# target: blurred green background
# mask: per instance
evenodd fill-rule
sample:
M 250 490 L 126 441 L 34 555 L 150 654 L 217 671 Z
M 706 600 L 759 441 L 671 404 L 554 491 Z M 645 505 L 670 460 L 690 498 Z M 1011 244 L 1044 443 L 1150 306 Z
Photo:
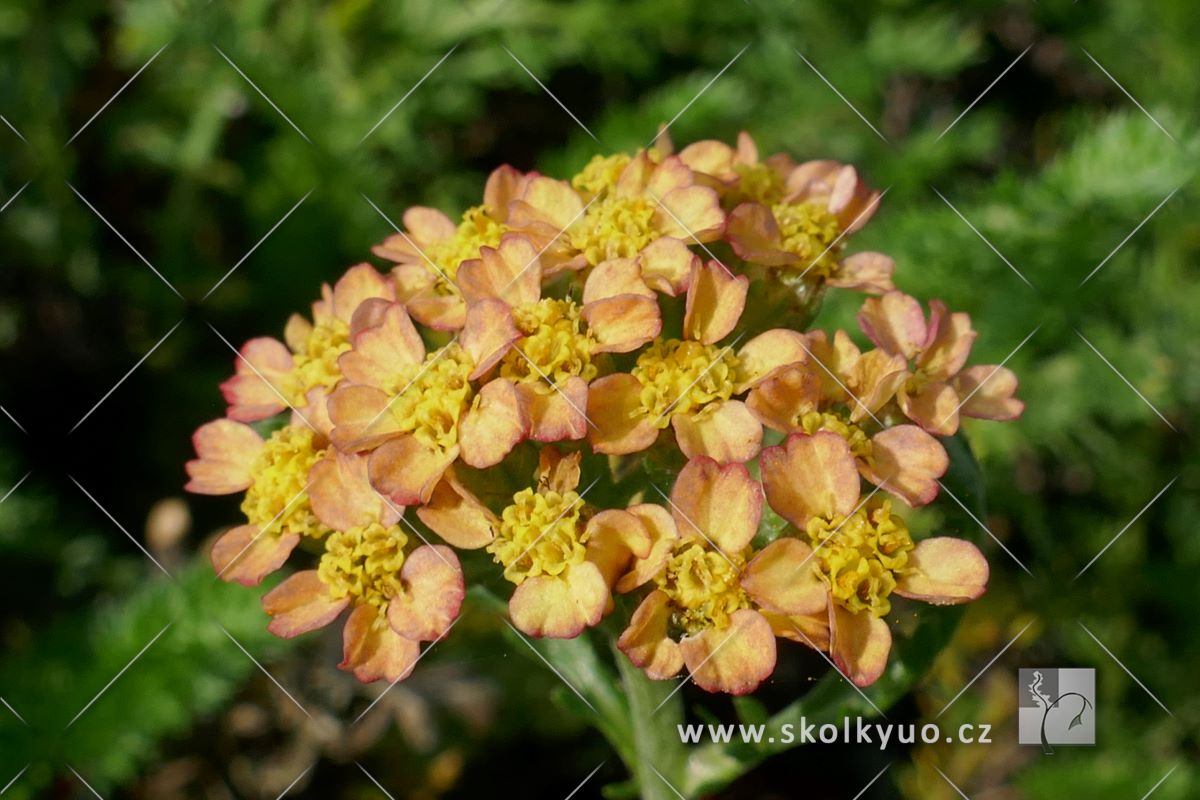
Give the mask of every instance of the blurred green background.
M 454 213 L 477 200 L 487 170 L 503 162 L 569 176 L 595 152 L 642 147 L 665 120 L 677 144 L 751 131 L 764 150 L 850 161 L 887 193 L 880 212 L 853 245 L 894 255 L 901 289 L 972 312 L 980 362 L 1010 358 L 1029 410 L 1017 424 L 967 426 L 988 482 L 987 526 L 1015 558 L 980 533 L 993 567 L 992 588 L 913 692 L 888 712 L 892 722 L 930 719 L 1003 650 L 941 720 L 994 723 L 995 746 L 803 747 L 772 758 L 717 796 L 725 798 L 851 798 L 890 763 L 862 798 L 957 798 L 941 770 L 973 800 L 1197 798 L 1200 787 L 1198 464 L 1192 414 L 1200 398 L 1200 288 L 1197 196 L 1200 18 L 1187 0 L 991 2 L 664 2 L 485 0 L 121 2 L 0 2 L 0 498 L 0 795 L 23 798 L 169 798 L 380 797 L 481 798 L 502 786 L 528 797 L 563 798 L 601 764 L 578 798 L 626 775 L 602 739 L 551 702 L 562 684 L 501 635 L 500 621 L 475 614 L 356 723 L 378 692 L 336 671 L 337 633 L 284 644 L 266 634 L 256 593 L 216 582 L 202 554 L 216 528 L 235 519 L 237 501 L 181 498 L 190 431 L 223 411 L 216 385 L 232 368 L 231 342 L 281 332 L 284 319 L 384 237 L 407 205 L 432 204 Z M 1046 756 L 1015 745 L 1016 671 L 1019 666 L 1096 666 L 1099 745 Z M 763 700 L 781 704 L 803 693 L 822 662 L 783 663 Z M 685 691 L 694 719 L 728 718 L 729 702 Z M 859 298 L 841 295 L 828 302 L 821 325 L 850 325 Z M 589 128 L 599 145 L 530 77 L 530 71 Z

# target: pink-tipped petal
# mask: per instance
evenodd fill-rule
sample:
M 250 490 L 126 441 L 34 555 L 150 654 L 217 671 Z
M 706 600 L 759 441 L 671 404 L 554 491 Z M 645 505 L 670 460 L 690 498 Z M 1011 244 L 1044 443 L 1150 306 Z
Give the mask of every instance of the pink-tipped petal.
M 696 268 L 686 295 L 686 307 L 683 329 L 685 337 L 706 344 L 713 344 L 728 335 L 738 323 L 744 309 L 749 286 L 749 278 L 744 275 L 734 275 L 724 266 L 715 261 L 710 261 Z
M 553 638 L 575 638 L 586 628 L 599 623 L 610 597 L 608 584 L 595 564 L 585 561 L 571 566 L 560 576 L 543 575 L 526 579 L 516 588 L 509 602 L 510 615 L 515 626 L 524 633 L 531 636 Z
M 425 357 L 425 347 L 404 306 L 397 303 L 383 305 L 371 300 L 355 317 L 356 324 L 360 329 L 354 338 L 353 349 L 342 354 L 338 359 L 338 365 L 346 380 L 352 383 L 379 387 L 388 385 L 401 368 L 421 364 Z
M 259 337 L 247 341 L 241 349 L 235 362 L 235 374 L 220 385 L 221 392 L 228 405 L 227 415 L 231 419 L 243 422 L 252 422 L 272 416 L 282 411 L 287 407 L 282 388 L 294 365 L 293 357 L 287 346 L 275 339 L 268 337 Z
M 671 611 L 669 597 L 660 590 L 654 590 L 644 599 L 632 615 L 629 625 L 618 639 L 617 645 L 634 665 L 644 670 L 650 679 L 663 680 L 674 677 L 684 666 L 683 655 L 679 645 L 669 637 L 668 632 Z
M 1019 382 L 1013 371 L 1003 366 L 979 365 L 966 368 L 954 378 L 953 385 L 958 395 L 962 398 L 960 413 L 966 416 L 994 420 L 1012 420 L 1020 416 L 1024 409 L 1024 403 L 1014 397 Z
M 872 438 L 871 457 L 860 464 L 860 471 L 867 480 L 902 499 L 910 507 L 922 506 L 932 501 L 937 495 L 939 487 L 938 479 L 944 475 L 949 465 L 949 459 L 944 447 L 931 435 L 915 425 L 900 425 L 880 432 Z
M 913 393 L 902 388 L 897 397 L 898 404 L 907 417 L 930 433 L 941 436 L 952 436 L 959 428 L 959 406 L 961 402 L 957 392 L 948 384 L 941 382 L 931 382 L 922 386 Z
M 482 548 L 493 540 L 499 521 L 487 507 L 457 479 L 453 469 L 449 469 L 432 494 L 427 504 L 416 508 L 419 519 L 444 540 L 455 547 L 466 549 Z
M 423 545 L 415 550 L 405 559 L 400 575 L 405 591 L 390 600 L 388 607 L 388 621 L 392 628 L 406 638 L 416 641 L 433 641 L 443 636 L 457 618 L 465 593 L 463 573 L 458 558 L 450 548 L 442 545 Z
M 313 512 L 324 525 L 335 530 L 343 531 L 377 522 L 387 525 L 396 524 L 403 509 L 385 501 L 369 482 L 368 469 L 368 458 L 363 455 L 332 450 L 310 470 L 308 494 Z
M 645 556 L 638 557 L 633 561 L 630 571 L 620 578 L 616 585 L 616 591 L 623 593 L 631 591 L 646 583 L 661 572 L 674 545 L 680 536 L 671 513 L 661 506 L 656 504 L 644 503 L 631 506 L 626 510 L 640 520 L 649 538 L 649 547 Z
M 830 286 L 860 291 L 870 294 L 882 294 L 894 290 L 893 276 L 895 264 L 892 258 L 877 252 L 860 252 L 841 260 L 835 272 L 825 282 Z
M 811 368 L 804 366 L 788 366 L 780 369 L 770 378 L 761 382 L 752 389 L 745 402 L 748 409 L 762 424 L 782 433 L 792 433 L 801 430 L 801 420 L 804 414 L 817 411 L 821 401 L 821 381 Z
M 495 379 L 485 385 L 459 423 L 459 442 L 463 461 L 473 467 L 484 469 L 498 464 L 529 431 L 530 421 L 524 404 L 515 385 L 507 379 Z
M 642 269 L 638 260 L 629 258 L 618 258 L 604 261 L 594 267 L 585 282 L 582 301 L 585 306 L 597 301 L 622 295 L 634 295 L 652 299 L 656 297 L 654 290 L 649 287 L 642 274 Z
M 774 670 L 776 659 L 775 637 L 769 623 L 760 613 L 751 609 L 742 609 L 731 614 L 729 626 L 723 629 L 710 628 L 681 640 L 680 645 L 685 663 L 696 685 L 707 691 L 741 695 L 754 691 Z
M 263 446 L 263 440 L 251 427 L 228 419 L 218 419 L 205 424 L 196 430 L 192 438 L 194 448 L 199 458 L 186 462 L 185 469 L 190 479 L 184 487 L 186 491 L 200 494 L 219 495 L 235 493 L 248 488 L 253 482 L 252 466 Z
M 838 668 L 851 682 L 860 687 L 870 686 L 881 676 L 886 668 L 892 642 L 892 637 L 886 621 L 867 613 L 851 613 L 835 602 L 829 605 L 831 639 L 830 644 L 831 655 Z
M 742 464 L 720 465 L 709 457 L 700 456 L 689 461 L 680 472 L 671 494 L 671 508 L 677 529 L 684 538 L 693 537 L 709 540 L 728 554 L 740 553 L 750 542 L 757 530 L 761 514 L 763 498 L 762 487 Z
M 458 456 L 458 445 L 445 450 L 427 445 L 410 435 L 403 435 L 389 440 L 375 450 L 370 457 L 368 468 L 372 485 L 398 505 L 415 505 L 427 502 L 446 470 Z
M 332 299 L 332 314 L 343 322 L 349 322 L 352 316 L 361 303 L 372 298 L 377 298 L 391 301 L 395 295 L 394 284 L 382 275 L 369 263 L 361 263 L 349 269 L 334 285 Z
M 320 579 L 316 570 L 305 570 L 294 574 L 286 579 L 262 598 L 262 607 L 273 618 L 267 627 L 270 632 L 282 638 L 291 638 L 322 627 L 333 621 L 349 604 L 349 597 L 337 599 L 331 597 L 329 588 Z
M 687 290 L 694 271 L 700 261 L 683 240 L 664 236 L 652 242 L 643 249 L 637 258 L 643 278 L 648 286 L 661 293 L 675 296 Z
M 587 415 L 592 423 L 587 433 L 595 452 L 616 455 L 639 452 L 651 446 L 657 438 L 659 432 L 652 421 L 639 411 L 641 404 L 640 395 L 642 387 L 638 379 L 627 373 L 617 373 L 594 380 L 588 388 L 587 405 Z
M 858 317 L 860 328 L 875 345 L 890 353 L 902 355 L 907 359 L 913 359 L 928 343 L 928 329 L 920 304 L 916 299 L 899 291 L 890 291 L 879 297 L 868 298 L 864 303 Z
M 950 537 L 934 537 L 920 542 L 908 556 L 907 570 L 899 577 L 895 591 L 898 595 L 939 605 L 959 604 L 978 599 L 986 590 L 990 572 L 986 559 L 975 545 L 964 540 Z
M 624 294 L 597 300 L 583 306 L 583 316 L 595 341 L 593 352 L 627 353 L 656 338 L 661 330 L 662 322 L 658 304 L 655 299 L 638 295 Z
M 857 505 L 860 494 L 860 480 L 854 458 L 845 439 L 838 434 L 827 432 L 818 432 L 812 435 L 792 434 L 783 445 L 765 449 L 760 456 L 760 468 L 767 501 L 773 509 L 799 529 L 804 530 L 812 517 L 829 518 L 848 515 Z
M 712 404 L 699 413 L 679 414 L 672 415 L 672 425 L 680 449 L 686 457 L 708 456 L 722 463 L 743 462 L 753 459 L 759 452 L 763 436 L 762 425 L 742 401 L 731 400 Z
M 749 340 L 738 352 L 738 367 L 739 384 L 737 388 L 739 392 L 751 387 L 772 375 L 776 370 L 792 365 L 805 364 L 809 359 L 808 351 L 810 347 L 802 333 L 788 329 L 771 329 Z
M 934 337 L 919 357 L 917 363 L 924 373 L 936 379 L 947 380 L 959 372 L 965 364 L 977 335 L 971 326 L 970 316 L 964 312 L 947 313 L 944 304 L 938 299 L 930 302 L 931 318 L 938 320 Z
M 572 376 L 556 388 L 540 382 L 535 384 L 521 383 L 517 388 L 529 420 L 529 438 L 541 442 L 553 442 L 582 439 L 588 432 L 589 423 L 586 414 L 589 390 L 587 382 L 577 376 Z
M 797 539 L 784 537 L 773 542 L 757 554 L 746 567 L 741 585 L 763 609 L 786 615 L 812 615 L 824 612 L 828 601 L 828 589 L 815 571 L 812 547 Z
M 279 569 L 299 542 L 300 536 L 294 533 L 279 534 L 273 530 L 262 532 L 261 526 L 248 524 L 235 527 L 221 535 L 213 545 L 210 556 L 214 569 L 222 580 L 235 581 L 246 586 L 258 585 L 264 577 Z
M 371 605 L 358 605 L 347 620 L 343 633 L 343 659 L 338 668 L 351 672 L 363 683 L 369 683 L 382 678 L 390 683 L 398 682 L 410 674 L 420 654 L 419 642 L 407 638 L 394 631 L 387 623 L 382 614 Z

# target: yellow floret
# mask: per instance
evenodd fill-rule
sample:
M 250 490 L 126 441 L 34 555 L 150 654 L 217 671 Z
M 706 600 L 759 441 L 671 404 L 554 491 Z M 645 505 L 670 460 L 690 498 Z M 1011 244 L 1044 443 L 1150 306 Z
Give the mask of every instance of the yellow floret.
M 728 400 L 733 394 L 738 361 L 732 350 L 689 340 L 667 340 L 657 339 L 640 355 L 631 374 L 642 384 L 640 413 L 653 419 L 658 427 L 666 428 L 672 414 L 698 411 L 717 400 Z
M 313 514 L 306 489 L 310 468 L 324 456 L 324 449 L 314 449 L 312 430 L 305 426 L 288 425 L 274 432 L 265 443 L 252 468 L 254 479 L 240 507 L 250 523 L 264 527 L 273 523 L 273 529 L 279 533 L 294 533 L 315 538 L 323 536 L 329 531 Z
M 728 626 L 730 617 L 735 611 L 751 606 L 750 598 L 741 587 L 740 582 L 744 561 L 740 555 L 719 553 L 703 541 L 687 540 L 677 544 L 664 569 L 655 579 L 657 586 L 669 596 L 673 607 L 672 623 L 690 635 L 711 627 L 721 628 Z
M 404 549 L 408 541 L 406 534 L 397 526 L 386 527 L 379 523 L 372 523 L 364 527 L 356 527 L 344 532 L 334 532 L 328 538 L 318 568 L 318 574 L 334 599 L 349 597 L 357 603 L 369 603 L 383 610 L 391 599 L 404 591 L 399 573 L 405 560 Z
M 496 538 L 486 547 L 497 562 L 505 565 L 504 575 L 510 581 L 519 585 L 527 578 L 543 575 L 560 575 L 570 566 L 580 564 L 586 557 L 587 532 L 579 527 L 582 505 L 579 495 L 573 491 L 562 493 L 546 490 L 537 492 L 527 488 L 514 495 L 512 504 L 504 509 Z
M 851 612 L 868 611 L 879 618 L 890 612 L 890 596 L 896 585 L 896 577 L 904 573 L 908 560 L 908 554 L 915 546 L 903 520 L 891 515 L 891 502 L 885 501 L 873 510 L 859 509 L 847 518 L 824 519 L 815 518 L 809 522 L 807 533 L 814 546 L 819 573 L 829 585 L 834 600 Z

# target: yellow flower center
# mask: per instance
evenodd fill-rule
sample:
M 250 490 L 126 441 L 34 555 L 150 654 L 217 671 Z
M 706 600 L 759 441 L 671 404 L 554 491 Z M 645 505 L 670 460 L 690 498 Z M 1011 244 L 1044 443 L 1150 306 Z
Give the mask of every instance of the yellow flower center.
M 307 392 L 318 386 L 330 389 L 340 380 L 341 374 L 337 364 L 338 357 L 350 349 L 348 323 L 331 316 L 312 327 L 302 348 L 292 356 L 294 365 L 283 382 L 281 393 L 293 406 L 302 407 L 307 404 Z
M 823 431 L 835 433 L 845 439 L 849 445 L 852 453 L 856 458 L 869 459 L 873 451 L 871 439 L 860 426 L 849 422 L 839 415 L 831 412 L 823 412 L 811 411 L 800 416 L 799 423 L 804 432 L 811 435 L 819 431 Z
M 455 279 L 459 267 L 463 261 L 480 257 L 480 251 L 483 246 L 497 247 L 502 236 L 508 229 L 506 225 L 492 218 L 482 206 L 476 206 L 466 210 L 454 235 L 446 239 L 425 245 L 425 254 L 451 282 Z M 454 290 L 439 277 L 438 290 L 444 289 L 447 294 Z
M 607 156 L 595 155 L 587 165 L 576 175 L 571 180 L 571 185 L 588 199 L 614 187 L 624 169 L 631 162 L 631 157 L 623 152 Z
M 425 445 L 446 450 L 458 443 L 458 421 L 471 401 L 472 391 L 468 376 L 473 368 L 470 358 L 457 343 L 452 343 L 427 355 L 423 365 L 415 365 L 399 372 L 390 385 L 384 388 L 394 398 L 388 408 L 388 412 L 402 433 L 410 433 Z
M 702 541 L 688 540 L 676 544 L 664 570 L 655 579 L 657 586 L 668 595 L 674 608 L 671 623 L 691 635 L 707 628 L 723 628 L 728 625 L 730 615 L 736 611 L 751 606 L 750 598 L 739 584 L 745 560 L 739 555 L 721 554 Z
M 784 181 L 777 171 L 762 163 L 754 164 L 736 163 L 734 169 L 738 176 L 738 183 L 734 192 L 735 204 L 745 201 L 751 201 L 770 205 L 778 203 L 782 198 L 786 189 Z
M 598 369 L 592 362 L 593 339 L 587 331 L 579 308 L 573 301 L 546 298 L 535 303 L 515 309 L 516 325 L 526 335 L 502 358 L 500 376 L 519 382 L 544 382 L 548 380 L 558 386 L 569 377 L 578 376 L 589 382 L 596 376 Z
M 356 527 L 344 532 L 333 532 L 325 541 L 325 551 L 317 567 L 320 580 L 329 588 L 332 599 L 349 597 L 355 602 L 372 604 L 382 611 L 390 600 L 403 591 L 400 573 L 405 558 L 404 549 L 408 540 L 404 532 L 397 526 L 386 527 L 378 523 L 372 523 L 364 527 Z
M 798 268 L 802 270 L 810 269 L 820 276 L 827 276 L 836 266 L 838 248 L 832 246 L 840 233 L 840 225 L 836 217 L 823 205 L 812 202 L 797 203 L 775 203 L 771 208 L 782 235 L 782 249 L 799 257 Z
M 730 348 L 721 348 L 689 340 L 668 340 L 656 339 L 638 358 L 632 374 L 642 384 L 639 413 L 654 419 L 658 428 L 666 428 L 673 414 L 700 410 L 714 401 L 729 399 L 733 393 L 738 360 Z
M 514 495 L 512 504 L 504 509 L 496 537 L 487 547 L 497 562 L 505 565 L 504 576 L 518 586 L 527 578 L 543 575 L 560 575 L 570 566 L 585 560 L 588 535 L 579 525 L 582 506 L 579 495 L 573 491 L 562 493 L 546 490 L 536 492 L 528 487 Z
M 582 220 L 570 229 L 571 245 L 584 254 L 590 264 L 597 264 L 603 261 L 616 258 L 633 258 L 647 245 L 659 237 L 654 220 L 657 204 L 646 196 L 617 196 L 609 194 L 594 202 L 588 209 Z
M 829 586 L 835 601 L 854 614 L 866 610 L 878 618 L 888 614 L 891 607 L 889 597 L 896 585 L 896 576 L 904 573 L 908 560 L 908 554 L 915 546 L 903 520 L 892 516 L 890 501 L 885 501 L 873 510 L 859 509 L 847 518 L 824 519 L 816 518 L 809 521 L 807 533 L 816 551 L 815 559 L 820 573 Z
M 274 523 L 273 530 L 279 533 L 291 533 L 318 538 L 326 534 L 329 530 L 319 522 L 312 511 L 306 491 L 311 467 L 323 457 L 325 451 L 313 448 L 313 431 L 306 426 L 289 425 L 275 431 L 265 443 L 252 468 L 254 481 L 245 494 L 241 507 L 250 524 L 264 526 Z

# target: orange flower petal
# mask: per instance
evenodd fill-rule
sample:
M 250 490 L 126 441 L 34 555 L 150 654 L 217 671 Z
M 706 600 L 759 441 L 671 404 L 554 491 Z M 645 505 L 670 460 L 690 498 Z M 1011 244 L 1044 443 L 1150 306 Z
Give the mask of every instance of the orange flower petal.
M 526 579 L 516 588 L 509 602 L 510 615 L 515 626 L 527 635 L 552 638 L 573 638 L 581 633 L 585 627 L 594 626 L 599 622 L 610 599 L 609 588 L 600 571 L 594 564 L 585 561 L 570 567 L 559 576 L 543 575 Z
M 263 446 L 263 440 L 250 426 L 227 419 L 219 419 L 204 424 L 197 429 L 192 437 L 193 446 L 199 458 L 187 462 L 184 467 L 190 479 L 184 488 L 189 492 L 214 495 L 231 494 L 248 488 L 253 482 L 252 467 Z
M 840 671 L 857 686 L 864 687 L 871 685 L 880 677 L 886 668 L 893 638 L 887 624 L 884 620 L 867 613 L 853 614 L 834 602 L 829 606 L 831 636 L 830 647 L 831 656 Z
M 829 612 L 824 606 L 818 614 L 789 616 L 763 611 L 763 615 L 769 622 L 776 636 L 805 645 L 816 650 L 828 652 L 830 643 Z
M 656 295 L 643 278 L 642 269 L 637 259 L 625 258 L 615 258 L 600 263 L 592 269 L 585 283 L 582 298 L 584 306 L 600 300 L 621 295 L 634 295 L 654 299 Z
M 758 455 L 762 440 L 762 425 L 742 401 L 732 400 L 711 404 L 699 413 L 675 414 L 672 418 L 672 424 L 680 450 L 688 457 L 705 455 L 723 463 L 748 461 Z
M 910 507 L 925 505 L 933 500 L 938 492 L 938 479 L 947 471 L 949 460 L 945 449 L 935 438 L 915 425 L 901 425 L 884 430 L 872 437 L 871 457 L 864 463 L 860 462 L 860 471 L 864 478 L 902 499 Z
M 655 577 L 662 570 L 675 543 L 680 536 L 671 513 L 660 505 L 645 503 L 631 506 L 626 510 L 639 519 L 649 538 L 649 547 L 645 555 L 635 559 L 629 572 L 620 578 L 616 585 L 617 591 L 624 593 L 635 589 Z
M 935 328 L 936 334 L 917 360 L 917 365 L 926 374 L 935 379 L 946 380 L 958 373 L 966 362 L 978 333 L 972 329 L 969 315 L 962 312 L 947 314 L 945 306 L 940 300 L 932 300 L 930 304 L 931 328 Z
M 908 557 L 908 570 L 899 577 L 895 591 L 898 595 L 939 605 L 958 604 L 976 599 L 986 592 L 990 571 L 986 559 L 975 545 L 964 540 L 948 537 L 935 537 L 920 541 Z
M 483 197 L 484 205 L 491 215 L 503 219 L 506 214 L 509 203 L 518 197 L 523 190 L 530 177 L 511 166 L 506 164 L 495 169 L 490 173 L 485 185 Z
M 349 322 L 353 314 L 360 304 L 369 298 L 379 298 L 391 301 L 395 296 L 394 284 L 388 280 L 371 265 L 367 263 L 361 263 L 350 268 L 334 285 L 332 297 L 332 314 L 342 321 Z
M 708 187 L 694 185 L 675 189 L 657 196 L 659 202 L 653 216 L 660 232 L 664 235 L 690 242 L 708 242 L 719 238 L 725 222 L 725 216 L 720 207 L 719 199 L 715 191 Z
M 388 385 L 402 367 L 421 364 L 425 357 L 425 347 L 404 306 L 395 302 L 383 308 L 373 301 L 363 309 L 366 314 L 377 314 L 378 324 L 366 328 L 358 332 L 353 341 L 353 349 L 342 354 L 338 359 L 338 365 L 345 378 L 352 383 L 379 387 Z
M 686 307 L 683 329 L 685 337 L 706 344 L 713 344 L 726 336 L 734 329 L 744 310 L 750 279 L 743 275 L 733 275 L 727 268 L 715 261 L 710 261 L 697 268 L 692 278 L 686 297 Z
M 280 389 L 294 365 L 292 354 L 282 342 L 269 337 L 258 337 L 248 341 L 243 345 L 235 362 L 235 375 L 223 382 L 220 387 L 223 397 L 229 406 L 227 414 L 231 419 L 244 422 L 249 422 L 267 418 L 284 410 L 287 406 Z
M 369 683 L 382 678 L 391 683 L 398 682 L 409 675 L 420 655 L 419 643 L 394 632 L 373 605 L 358 605 L 347 620 L 343 633 L 343 659 L 338 668 L 352 672 L 362 683 Z
M 338 451 L 332 451 L 314 465 L 309 475 L 308 495 L 313 512 L 323 524 L 335 530 L 342 531 L 376 522 L 389 526 L 398 522 L 402 509 L 386 502 L 370 484 L 368 474 L 368 458 L 363 455 Z
M 288 347 L 294 352 L 299 352 L 305 347 L 313 327 L 312 323 L 298 313 L 294 313 L 289 317 L 285 326 L 284 339 Z
M 802 415 L 817 410 L 821 400 L 821 382 L 818 376 L 804 366 L 788 366 L 780 369 L 770 378 L 763 381 L 752 389 L 745 402 L 748 409 L 761 423 L 775 430 L 786 434 L 801 430 L 799 420 Z
M 607 585 L 612 586 L 627 569 L 633 560 L 644 558 L 649 555 L 651 543 L 650 535 L 639 517 L 627 511 L 618 509 L 608 509 L 601 511 L 589 520 L 586 527 L 587 543 L 587 559 L 598 567 L 605 579 Z
M 485 468 L 498 464 L 527 433 L 530 426 L 529 418 L 516 387 L 510 380 L 497 379 L 485 384 L 459 423 L 459 442 L 463 461 L 472 467 Z
M 828 600 L 828 589 L 813 568 L 811 547 L 798 539 L 783 537 L 773 542 L 761 551 L 748 563 L 740 584 L 763 609 L 785 615 L 814 615 L 825 611 Z
M 327 407 L 330 419 L 334 426 L 330 436 L 333 444 L 340 449 L 356 450 L 369 449 L 394 436 L 398 428 L 391 414 L 387 413 L 390 400 L 385 392 L 374 387 L 361 385 L 348 385 L 343 383 L 329 396 Z
M 929 343 L 930 335 L 920 304 L 916 299 L 899 291 L 890 291 L 879 297 L 868 298 L 864 303 L 857 317 L 861 329 L 875 345 L 890 353 L 902 355 L 907 359 L 913 359 Z
M 638 254 L 637 261 L 640 266 L 642 276 L 648 286 L 659 292 L 673 296 L 687 290 L 693 272 L 700 260 L 681 239 L 663 236 L 649 244 Z
M 501 240 L 498 248 L 483 247 L 480 252 L 480 258 L 464 261 L 459 267 L 456 280 L 468 305 L 490 298 L 498 299 L 513 307 L 535 303 L 541 298 L 541 283 L 543 274 L 538 251 L 527 237 L 516 234 L 506 234 Z
M 518 226 L 528 219 L 540 219 L 553 225 L 558 232 L 564 230 L 582 216 L 584 204 L 578 193 L 565 182 L 542 176 L 530 178 L 519 201 L 514 203 L 511 211 L 513 224 Z
M 458 456 L 459 447 L 455 446 L 445 451 L 426 445 L 411 435 L 403 435 L 389 440 L 376 449 L 370 456 L 368 468 L 372 485 L 391 499 L 394 503 L 407 506 L 427 502 L 446 470 Z
M 483 547 L 493 540 L 499 522 L 495 515 L 472 493 L 459 481 L 452 468 L 447 470 L 443 479 L 435 488 L 427 504 L 416 508 L 419 519 L 444 540 L 453 546 L 465 549 L 475 549 Z
M 669 597 L 659 589 L 646 596 L 633 614 L 627 627 L 618 639 L 617 645 L 634 665 L 644 670 L 651 679 L 664 680 L 676 676 L 684 664 L 682 651 L 679 645 L 668 636 L 668 628 L 670 617 Z
M 873 417 L 878 411 L 891 401 L 908 377 L 907 363 L 902 356 L 891 354 L 881 349 L 873 349 L 853 360 L 853 365 L 844 373 L 847 386 L 852 394 L 850 421 L 856 423 L 869 416 Z
M 248 524 L 235 527 L 222 534 L 213 545 L 210 556 L 214 569 L 222 580 L 235 581 L 246 586 L 258 585 L 265 576 L 279 569 L 299 542 L 299 535 L 294 533 L 280 535 L 274 530 L 261 533 L 261 526 Z
M 1024 410 L 1024 402 L 1013 397 L 1018 387 L 1018 380 L 1014 372 L 1003 366 L 979 365 L 966 368 L 953 379 L 953 386 L 959 396 L 965 399 L 959 413 L 971 417 L 998 420 L 1009 420 L 1018 418 Z
M 467 307 L 460 295 L 438 295 L 431 288 L 423 293 L 408 300 L 406 306 L 414 319 L 426 326 L 438 331 L 451 331 L 460 329 L 465 325 Z
M 682 538 L 699 537 L 711 541 L 728 554 L 738 554 L 747 546 L 757 531 L 762 509 L 763 493 L 760 484 L 753 479 L 744 464 L 728 464 L 723 466 L 708 457 L 700 456 L 689 461 L 680 472 L 671 494 L 672 515 Z
M 582 455 L 579 451 L 564 455 L 553 447 L 542 447 L 539 452 L 539 462 L 536 474 L 539 488 L 543 487 L 557 493 L 564 494 L 576 488 L 579 484 L 581 473 L 580 466 Z
M 331 599 L 329 589 L 320 579 L 316 570 L 304 570 L 290 576 L 262 598 L 262 607 L 273 618 L 267 627 L 270 632 L 282 638 L 290 638 L 322 627 L 333 621 L 349 604 L 349 598 Z
M 517 387 L 529 419 L 529 437 L 535 441 L 550 442 L 581 439 L 588 433 L 588 420 L 584 413 L 588 403 L 588 383 L 579 377 L 574 376 L 567 379 L 561 386 L 555 388 L 542 383 L 521 383 Z
M 583 305 L 582 313 L 595 340 L 593 351 L 598 353 L 607 352 L 624 353 L 632 351 L 655 338 L 661 330 L 662 322 L 658 304 L 655 299 L 637 295 L 627 294 L 605 298 Z
M 898 404 L 907 417 L 931 433 L 944 436 L 954 435 L 959 426 L 959 408 L 960 400 L 956 391 L 950 385 L 940 382 L 931 382 L 923 386 L 915 393 L 902 389 L 897 396 Z
M 727 144 L 714 140 L 705 140 L 690 144 L 679 153 L 679 157 L 692 171 L 711 176 L 723 182 L 730 182 L 736 180 L 737 176 L 734 166 L 737 159 L 737 152 Z
M 628 373 L 617 373 L 593 381 L 588 388 L 587 403 L 587 414 L 593 425 L 588 433 L 590 442 L 597 453 L 619 455 L 638 452 L 651 446 L 657 438 L 659 431 L 652 422 L 639 412 L 641 385 L 637 379 Z
M 679 643 L 683 657 L 695 684 L 709 692 L 722 692 L 734 695 L 743 695 L 753 691 L 773 672 L 776 660 L 775 638 L 770 625 L 759 612 L 749 609 L 742 609 L 731 614 L 729 626 L 722 630 L 711 628 L 685 638 Z
M 812 517 L 830 518 L 849 514 L 857 505 L 860 494 L 860 480 L 854 458 L 845 439 L 835 433 L 819 432 L 813 435 L 791 434 L 783 445 L 764 449 L 760 457 L 760 467 L 767 501 L 772 508 L 799 529 L 804 530 Z
M 893 276 L 895 264 L 892 258 L 880 253 L 872 252 L 861 252 L 850 256 L 840 261 L 835 272 L 825 282 L 830 286 L 860 291 L 872 294 L 882 294 L 894 289 Z
M 635 184 L 639 187 L 644 185 L 646 192 L 653 197 L 661 198 L 675 190 L 690 187 L 693 182 L 692 172 L 679 156 L 670 156 L 655 165 L 648 152 L 642 151 L 631 162 L 623 172 L 618 184 L 618 191 L 628 189 L 633 190 Z
M 501 300 L 490 298 L 479 301 L 469 307 L 464 328 L 459 342 L 476 366 L 469 377 L 474 380 L 482 376 L 498 362 L 511 348 L 513 343 L 522 337 L 522 332 L 517 328 L 511 307 Z
M 433 208 L 418 206 L 407 209 L 403 215 L 402 220 L 404 226 L 416 241 L 428 244 L 451 238 L 457 232 L 457 226 L 453 220 L 441 211 Z
M 772 375 L 775 370 L 795 364 L 805 364 L 809 359 L 809 346 L 804 335 L 796 331 L 785 329 L 771 329 L 749 340 L 737 353 L 739 365 L 738 371 L 739 383 L 736 389 L 739 393 L 753 386 Z
M 387 616 L 392 629 L 406 638 L 416 641 L 434 641 L 443 636 L 458 615 L 465 595 L 463 572 L 457 557 L 450 548 L 442 545 L 424 545 L 414 550 L 405 560 L 400 575 L 406 591 L 389 600 Z
M 799 257 L 782 249 L 782 234 L 770 209 L 758 203 L 748 202 L 737 206 L 728 216 L 726 227 L 726 236 L 736 254 L 744 260 L 766 266 L 782 266 L 796 262 Z

